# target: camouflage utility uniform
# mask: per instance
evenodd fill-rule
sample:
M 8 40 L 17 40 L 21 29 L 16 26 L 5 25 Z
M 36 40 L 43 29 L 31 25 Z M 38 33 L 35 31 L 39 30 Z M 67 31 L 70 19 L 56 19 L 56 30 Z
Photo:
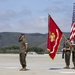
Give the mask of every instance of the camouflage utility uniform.
M 73 45 L 74 52 L 73 50 L 72 53 L 72 61 L 74 66 L 73 69 L 75 69 L 75 45 Z
M 26 58 L 27 52 L 26 45 L 27 43 L 25 38 L 23 38 L 22 40 L 21 38 L 20 45 L 20 62 L 23 68 L 27 67 L 26 66 Z
M 71 54 L 70 46 L 66 41 L 65 46 L 65 59 L 66 67 L 65 68 L 69 69 L 70 62 L 70 58 Z

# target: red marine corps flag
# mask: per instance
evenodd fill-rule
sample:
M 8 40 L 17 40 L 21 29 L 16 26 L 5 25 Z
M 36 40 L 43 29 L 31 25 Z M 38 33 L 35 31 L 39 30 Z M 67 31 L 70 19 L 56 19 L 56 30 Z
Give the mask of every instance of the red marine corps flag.
M 47 46 L 47 50 L 49 50 L 49 55 L 53 60 L 55 57 L 56 53 L 57 53 L 60 42 L 60 41 L 62 37 L 62 32 L 59 28 L 54 21 L 50 16 L 49 14 L 48 19 L 48 35 Z

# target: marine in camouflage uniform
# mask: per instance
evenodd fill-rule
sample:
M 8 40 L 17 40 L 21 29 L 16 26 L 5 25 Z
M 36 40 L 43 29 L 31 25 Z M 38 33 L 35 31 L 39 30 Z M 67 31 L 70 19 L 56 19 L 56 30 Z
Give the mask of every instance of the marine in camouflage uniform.
M 70 63 L 70 59 L 71 53 L 70 46 L 68 42 L 69 42 L 69 37 L 66 41 L 65 46 L 64 44 L 65 55 L 65 59 L 66 67 L 63 68 L 65 69 L 69 69 L 70 67 L 69 68 Z
M 21 68 L 22 71 L 26 70 L 26 61 L 27 49 L 28 45 L 26 39 L 24 38 L 24 34 L 21 34 L 20 39 L 19 37 L 20 49 L 20 62 L 22 66 L 22 70 Z
M 72 60 L 74 67 L 71 69 L 75 69 L 75 44 L 72 44 L 73 49 L 72 52 Z

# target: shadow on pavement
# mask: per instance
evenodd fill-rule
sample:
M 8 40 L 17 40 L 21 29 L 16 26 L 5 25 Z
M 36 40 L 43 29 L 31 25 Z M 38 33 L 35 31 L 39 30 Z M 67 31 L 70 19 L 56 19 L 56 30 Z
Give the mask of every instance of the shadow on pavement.
M 48 70 L 60 70 L 64 68 L 62 68 L 51 68 Z

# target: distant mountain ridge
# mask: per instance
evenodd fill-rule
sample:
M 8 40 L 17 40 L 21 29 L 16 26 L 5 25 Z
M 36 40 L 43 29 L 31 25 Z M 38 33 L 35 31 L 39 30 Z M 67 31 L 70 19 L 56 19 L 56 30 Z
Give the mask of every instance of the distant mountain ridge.
M 3 32 L 1 33 L 0 34 L 0 47 L 8 46 L 19 45 L 18 40 L 19 37 L 21 33 L 13 32 Z M 46 41 L 47 35 L 47 34 L 33 33 L 28 33 L 30 34 L 26 33 L 25 32 L 25 36 L 27 41 L 30 47 L 31 46 L 39 46 L 37 45 L 41 44 Z
M 47 34 L 35 33 L 25 33 L 25 36 L 28 43 L 29 47 L 34 46 L 35 46 L 42 47 L 40 48 L 46 49 L 47 39 Z M 0 47 L 10 46 L 17 45 L 18 46 L 19 45 L 18 40 L 19 37 L 21 33 L 13 32 L 1 32 L 0 35 Z M 68 32 L 64 32 L 65 36 L 67 37 L 71 36 L 69 34 L 71 33 Z M 64 40 L 64 39 L 63 37 L 60 45 L 60 47 L 62 47 Z

